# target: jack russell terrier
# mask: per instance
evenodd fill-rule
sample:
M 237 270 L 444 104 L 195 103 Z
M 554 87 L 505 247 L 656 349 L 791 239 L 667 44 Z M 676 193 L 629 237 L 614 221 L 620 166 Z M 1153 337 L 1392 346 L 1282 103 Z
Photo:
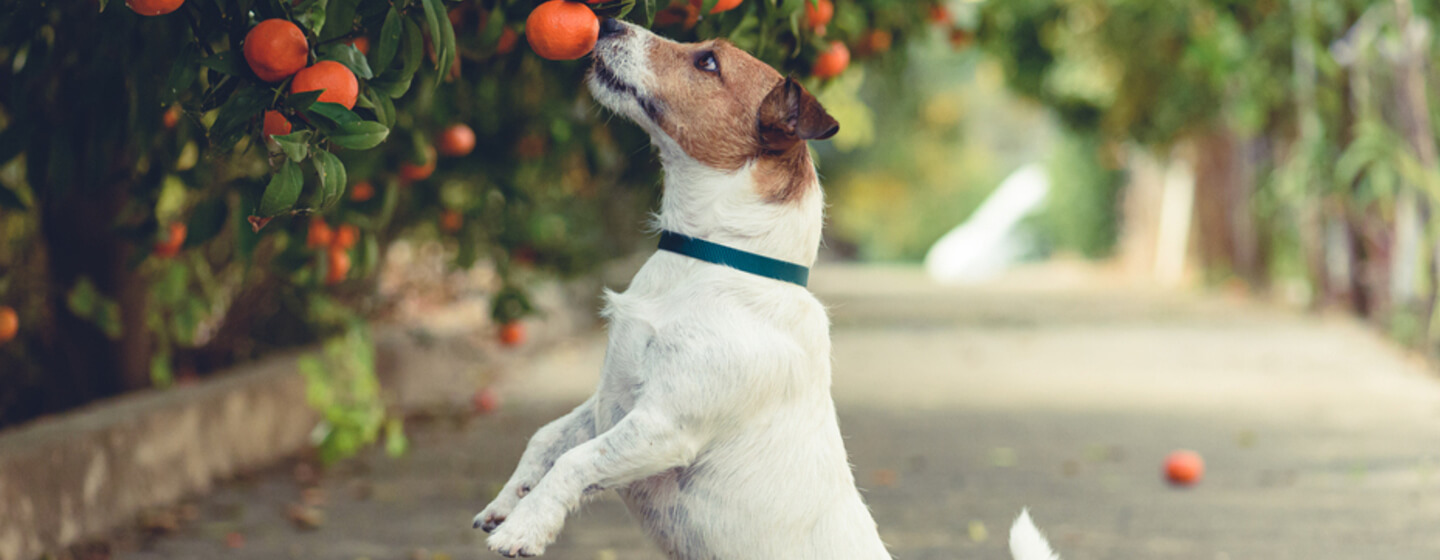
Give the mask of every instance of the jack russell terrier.
M 805 140 L 830 138 L 840 127 L 803 86 L 723 40 L 681 45 L 612 18 L 603 21 L 587 82 L 596 101 L 647 130 L 657 148 L 665 171 L 662 208 L 657 217 L 662 249 L 647 261 L 624 293 L 607 292 L 608 346 L 597 392 L 567 415 L 541 428 L 531 439 L 513 475 L 494 500 L 474 518 L 474 526 L 489 531 L 488 548 L 508 557 L 540 555 L 557 537 L 569 512 L 600 491 L 615 489 L 652 540 L 672 559 L 878 560 L 891 558 L 854 483 L 832 401 L 829 326 L 825 308 L 803 285 L 821 241 L 823 195 Z M 1054 560 L 1048 545 L 1023 512 L 1012 531 L 1012 554 L 1019 560 Z

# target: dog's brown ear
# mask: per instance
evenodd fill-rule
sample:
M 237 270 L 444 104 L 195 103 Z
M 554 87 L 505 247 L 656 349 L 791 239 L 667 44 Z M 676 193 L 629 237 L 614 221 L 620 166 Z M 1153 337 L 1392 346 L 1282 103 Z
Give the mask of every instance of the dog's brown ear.
M 785 151 L 798 142 L 804 140 L 829 138 L 839 131 L 839 123 L 826 112 L 819 102 L 794 79 L 787 77 L 779 82 L 766 96 L 760 105 L 758 130 L 762 148 L 768 151 Z

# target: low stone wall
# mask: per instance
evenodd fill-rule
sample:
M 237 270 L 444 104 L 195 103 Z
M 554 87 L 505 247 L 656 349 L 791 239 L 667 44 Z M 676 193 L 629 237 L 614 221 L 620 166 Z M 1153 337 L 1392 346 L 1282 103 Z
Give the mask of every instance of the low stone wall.
M 242 470 L 265 465 L 304 446 L 317 418 L 305 402 L 304 385 L 295 368 L 296 354 L 272 357 L 201 385 L 127 395 L 70 413 L 38 421 L 0 437 L 0 560 L 26 560 L 103 533 L 130 520 L 143 509 L 172 502 L 188 494 L 207 491 L 214 482 Z

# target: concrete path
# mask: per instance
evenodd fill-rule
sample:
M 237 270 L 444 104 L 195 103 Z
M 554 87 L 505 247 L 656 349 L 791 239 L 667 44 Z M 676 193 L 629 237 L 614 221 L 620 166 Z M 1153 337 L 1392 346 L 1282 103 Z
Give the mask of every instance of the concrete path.
M 1110 559 L 1386 559 L 1440 559 L 1440 379 L 1421 362 L 1350 319 L 1296 314 L 1234 299 L 1153 293 L 1059 266 L 1019 274 L 991 286 L 951 289 L 932 286 L 915 270 L 829 266 L 819 269 L 812 286 L 832 308 L 836 398 L 855 472 L 890 548 L 898 559 L 1004 559 L 1007 524 L 1026 505 L 1065 560 Z M 119 557 L 134 560 L 194 558 L 379 560 L 499 558 L 482 550 L 483 534 L 470 529 L 470 519 L 504 482 L 532 430 L 582 400 L 595 383 L 604 340 L 597 336 L 563 346 L 506 381 L 502 412 L 470 421 L 411 422 L 412 452 L 400 460 L 373 453 L 331 469 L 309 496 L 326 516 L 318 530 L 295 529 L 284 513 L 303 493 L 289 466 L 227 485 L 184 511 L 196 521 Z M 565 560 L 660 560 L 615 499 L 609 497 L 573 517 L 546 557 Z M 1159 475 L 1164 455 L 1176 448 L 1196 449 L 1207 459 L 1207 476 L 1192 489 L 1170 488 Z

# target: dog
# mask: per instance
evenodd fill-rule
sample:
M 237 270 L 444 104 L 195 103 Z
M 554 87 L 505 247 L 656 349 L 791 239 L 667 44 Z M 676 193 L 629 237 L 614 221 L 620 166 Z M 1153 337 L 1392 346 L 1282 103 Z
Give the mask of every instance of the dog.
M 615 489 L 648 535 L 669 557 L 677 560 L 742 559 L 878 560 L 891 558 L 858 491 L 848 463 L 832 400 L 829 325 L 825 307 L 795 277 L 769 277 L 740 265 L 724 266 L 675 249 L 654 253 L 623 293 L 605 292 L 608 345 L 597 392 L 571 412 L 537 431 L 500 494 L 474 518 L 474 526 L 489 532 L 488 548 L 505 556 L 539 556 L 556 539 L 569 512 L 602 491 Z M 663 197 L 655 225 L 683 243 L 709 244 L 770 263 L 783 271 L 809 270 L 821 241 L 823 194 L 805 141 L 832 137 L 840 127 L 813 96 L 798 83 L 723 40 L 681 45 L 615 19 L 604 19 L 586 83 L 597 102 L 648 131 L 664 168 Z M 1012 533 L 1012 552 L 1021 560 L 1050 560 L 1054 556 L 1024 513 Z

